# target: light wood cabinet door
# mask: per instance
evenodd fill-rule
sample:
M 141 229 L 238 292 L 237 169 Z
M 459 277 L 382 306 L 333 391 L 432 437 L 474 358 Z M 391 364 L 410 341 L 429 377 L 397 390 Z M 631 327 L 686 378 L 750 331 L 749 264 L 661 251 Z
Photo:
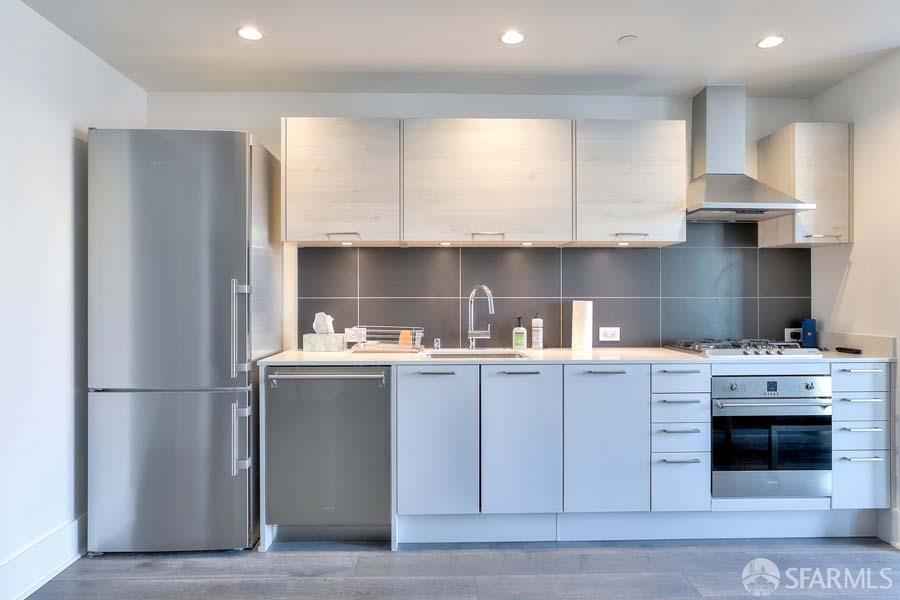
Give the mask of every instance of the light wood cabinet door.
M 438 242 L 445 241 L 499 244 L 506 242 L 563 242 L 572 240 L 572 124 L 569 120 L 448 118 L 444 119 L 412 119 L 404 121 L 403 179 L 404 199 L 403 231 L 405 241 Z
M 666 245 L 685 241 L 685 220 L 687 175 L 686 126 L 683 120 L 578 120 L 575 128 L 576 150 L 576 241 L 582 243 L 627 243 L 635 245 Z
M 285 228 L 286 240 L 294 242 L 400 242 L 400 121 L 395 119 L 309 118 L 285 118 L 283 122 L 283 141 Z
M 802 201 L 816 204 L 815 209 L 759 222 L 759 247 L 809 247 L 826 244 L 847 243 L 852 241 L 850 207 L 850 125 L 843 123 L 793 123 L 760 140 L 758 144 L 758 176 L 760 181 Z

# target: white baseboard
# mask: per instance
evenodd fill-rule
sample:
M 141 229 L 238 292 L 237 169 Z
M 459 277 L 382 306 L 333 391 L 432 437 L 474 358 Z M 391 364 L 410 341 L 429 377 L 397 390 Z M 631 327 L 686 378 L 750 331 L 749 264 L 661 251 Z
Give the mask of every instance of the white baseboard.
M 20 600 L 26 598 L 82 556 L 86 548 L 86 513 L 64 525 L 4 560 L 0 565 L 0 597 Z

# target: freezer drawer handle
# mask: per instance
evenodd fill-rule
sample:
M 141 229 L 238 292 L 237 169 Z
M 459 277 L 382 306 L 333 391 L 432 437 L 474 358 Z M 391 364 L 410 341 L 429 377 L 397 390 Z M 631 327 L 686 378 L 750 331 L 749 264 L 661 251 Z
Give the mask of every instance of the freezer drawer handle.
M 249 456 L 245 459 L 238 459 L 239 445 L 239 437 L 238 418 L 249 418 L 252 414 L 252 407 L 239 408 L 237 402 L 233 402 L 231 406 L 231 475 L 235 478 L 240 470 L 249 470 L 252 466 L 252 457 Z
M 231 329 L 230 342 L 230 371 L 232 379 L 236 379 L 238 374 L 242 372 L 248 372 L 251 366 L 247 363 L 242 363 L 238 361 L 238 319 L 237 298 L 238 294 L 250 294 L 250 285 L 239 285 L 237 279 L 231 278 L 230 306 Z
M 273 389 L 277 388 L 277 382 L 280 380 L 378 380 L 381 388 L 385 386 L 385 376 L 383 370 L 381 373 L 359 374 L 326 373 L 314 374 L 273 374 L 269 375 L 270 384 Z

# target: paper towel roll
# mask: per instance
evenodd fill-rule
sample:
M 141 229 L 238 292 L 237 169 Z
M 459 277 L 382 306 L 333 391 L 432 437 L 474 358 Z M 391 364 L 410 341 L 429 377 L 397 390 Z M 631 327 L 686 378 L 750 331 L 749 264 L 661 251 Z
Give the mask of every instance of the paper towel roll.
M 572 306 L 572 327 L 571 344 L 573 350 L 588 350 L 592 348 L 593 336 L 592 313 L 593 305 L 593 301 L 579 301 L 575 300 Z

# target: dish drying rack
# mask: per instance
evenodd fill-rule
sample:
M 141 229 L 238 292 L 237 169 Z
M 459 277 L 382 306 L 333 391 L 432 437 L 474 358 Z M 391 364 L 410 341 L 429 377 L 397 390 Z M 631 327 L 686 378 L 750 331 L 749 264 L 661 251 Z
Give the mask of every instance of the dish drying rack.
M 370 353 L 387 353 L 391 352 L 404 353 L 412 353 L 419 352 L 422 348 L 422 342 L 424 335 L 424 328 L 411 326 L 381 326 L 359 325 L 354 328 L 358 336 L 363 338 L 351 348 L 353 352 Z

